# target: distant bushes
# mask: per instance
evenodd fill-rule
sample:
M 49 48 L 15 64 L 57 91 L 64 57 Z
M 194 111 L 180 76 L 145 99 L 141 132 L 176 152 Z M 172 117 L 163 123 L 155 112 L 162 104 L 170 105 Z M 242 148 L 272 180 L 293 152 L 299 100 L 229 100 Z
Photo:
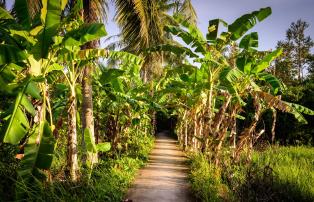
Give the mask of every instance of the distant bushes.
M 219 168 L 209 163 L 202 155 L 198 154 L 190 155 L 190 164 L 191 168 L 190 179 L 195 194 L 203 201 L 314 201 L 314 148 L 300 147 L 272 147 L 263 152 L 255 152 L 251 163 L 247 165 L 246 164 L 232 165 L 227 161 Z

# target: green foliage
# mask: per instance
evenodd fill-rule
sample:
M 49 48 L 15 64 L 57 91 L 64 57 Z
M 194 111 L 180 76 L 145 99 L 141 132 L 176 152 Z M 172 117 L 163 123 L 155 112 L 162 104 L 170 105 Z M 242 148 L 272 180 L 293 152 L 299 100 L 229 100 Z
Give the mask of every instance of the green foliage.
M 307 73 L 305 71 L 310 68 L 311 62 L 311 58 L 312 52 L 311 50 L 314 46 L 314 42 L 311 38 L 311 36 L 306 36 L 306 31 L 310 24 L 300 19 L 295 22 L 292 22 L 289 28 L 286 32 L 286 39 L 277 43 L 277 48 L 282 48 L 284 53 L 281 57 L 277 59 L 273 68 L 274 74 L 285 82 L 285 83 L 290 85 L 301 84 L 306 78 Z
M 239 18 L 233 22 L 233 23 L 228 26 L 228 31 L 232 33 L 231 38 L 232 40 L 236 40 L 242 37 L 247 31 L 253 27 L 254 27 L 258 20 L 260 22 L 262 21 L 270 15 L 271 15 L 272 12 L 270 7 L 266 7 L 268 8 L 263 8 L 258 11 L 255 11 L 249 14 L 244 15 Z
M 258 46 L 258 33 L 256 32 L 252 32 L 252 33 L 245 35 L 241 40 L 239 44 L 239 47 L 244 49 L 249 50 L 251 48 L 257 48 Z
M 271 8 L 264 8 L 242 16 L 229 25 L 221 19 L 210 20 L 206 39 L 195 25 L 195 18 L 187 19 L 178 14 L 173 18 L 165 14 L 174 6 L 167 1 L 149 3 L 142 1 L 137 1 L 134 8 L 124 1 L 115 1 L 119 7 L 118 20 L 123 28 L 123 37 L 127 33 L 132 34 L 130 43 L 124 41 L 129 52 L 116 51 L 110 52 L 105 49 L 82 49 L 86 43 L 98 40 L 107 34 L 104 25 L 100 23 L 83 23 L 82 16 L 78 16 L 86 5 L 83 1 L 51 0 L 42 0 L 38 5 L 25 0 L 15 1 L 12 15 L 0 7 L 0 36 L 0 92 L 1 102 L 0 106 L 1 150 L 4 145 L 4 151 L 0 150 L 1 176 L 7 175 L 2 192 L 8 184 L 9 195 L 4 195 L 4 200 L 14 200 L 13 193 L 15 188 L 16 200 L 45 201 L 121 201 L 124 193 L 134 177 L 136 172 L 147 160 L 153 144 L 154 123 L 156 111 L 167 115 L 167 107 L 178 120 L 177 129 L 179 140 L 188 149 L 198 150 L 201 154 L 191 155 L 191 178 L 192 186 L 199 198 L 205 201 L 217 201 L 233 199 L 236 194 L 232 194 L 230 190 L 236 190 L 240 193 L 245 193 L 246 184 L 256 183 L 268 176 L 255 174 L 250 182 L 246 177 L 245 169 L 253 169 L 258 173 L 261 167 L 255 159 L 251 168 L 235 165 L 225 170 L 224 166 L 228 166 L 229 160 L 222 166 L 221 160 L 228 156 L 234 158 L 236 152 L 244 150 L 249 142 L 255 141 L 254 136 L 261 127 L 258 116 L 270 108 L 292 113 L 299 121 L 306 122 L 308 117 L 314 113 L 309 107 L 282 101 L 278 95 L 286 90 L 281 81 L 271 74 L 265 71 L 281 53 L 281 49 L 270 52 L 258 51 L 258 36 L 256 32 L 245 34 L 258 22 L 262 21 L 271 14 Z M 93 107 L 95 119 L 95 139 L 90 129 L 81 130 L 80 111 L 83 107 L 81 101 L 85 89 L 80 89 L 78 84 L 81 79 L 87 79 L 83 75 L 85 66 L 103 62 L 99 58 L 109 58 L 113 61 L 112 68 L 102 66 L 93 72 Z M 84 150 L 75 142 L 68 142 L 76 147 L 78 157 L 84 157 L 85 152 L 100 157 L 99 164 L 90 164 L 88 178 L 82 176 L 78 182 L 67 182 L 66 153 L 67 143 L 66 136 L 72 137 L 78 134 L 78 142 L 84 141 Z M 140 74 L 146 74 L 148 66 L 154 67 L 160 63 L 170 63 L 165 69 L 165 74 L 148 83 L 142 81 Z M 275 171 L 271 176 L 281 183 L 293 183 L 295 176 L 285 182 Z M 224 51 L 233 45 L 240 40 L 238 50 L 230 55 Z M 186 46 L 182 46 L 170 41 L 171 35 L 182 39 Z M 14 158 L 17 146 L 24 155 L 20 162 Z M 191 5 L 188 0 L 179 6 L 182 12 Z M 312 189 L 306 186 L 304 197 L 311 197 Z M 223 33 L 219 29 L 220 24 L 227 27 L 229 31 Z M 172 64 L 168 56 L 176 56 L 178 61 Z M 125 24 L 124 17 L 133 19 L 131 24 Z M 193 65 L 189 64 L 187 57 L 194 58 Z M 4 172 L 4 166 L 12 168 L 11 172 Z M 66 118 L 74 124 L 62 124 Z M 287 168 L 280 168 L 279 170 L 288 175 Z M 293 192 L 297 196 L 296 190 L 303 186 L 301 182 Z M 234 140 L 234 152 L 229 146 Z M 236 175 L 228 176 L 234 168 Z M 243 120 L 243 124 L 238 127 L 239 119 Z M 168 44 L 157 44 L 162 41 L 169 42 Z M 11 143 L 8 150 L 5 143 Z M 76 168 L 71 170 L 75 176 Z M 163 23 L 170 22 L 168 26 Z
M 39 34 L 38 36 L 39 40 L 34 50 L 34 55 L 36 59 L 43 58 L 47 58 L 48 54 L 49 48 L 53 42 L 53 37 L 54 37 L 58 34 L 59 28 L 61 21 L 61 15 L 60 15 L 62 11 L 61 8 L 62 1 L 60 0 L 54 0 L 56 1 L 49 0 L 45 0 L 47 1 L 43 1 L 43 7 L 41 11 L 41 15 L 40 17 L 42 22 L 43 28 Z
M 0 8 L 0 19 L 13 19 L 13 18 L 8 11 L 1 7 Z
M 32 18 L 29 7 L 27 0 L 16 0 L 15 2 L 14 0 L 13 8 L 12 10 L 15 18 L 17 19 L 19 23 L 27 29 L 30 29 L 32 21 Z
M 67 201 L 105 201 L 120 202 L 123 198 L 128 188 L 131 184 L 139 168 L 145 165 L 148 159 L 148 155 L 152 148 L 154 139 L 152 136 L 142 134 L 138 138 L 143 140 L 136 146 L 130 146 L 130 150 L 126 153 L 124 153 L 113 159 L 107 152 L 107 155 L 103 155 L 99 162 L 92 171 L 91 178 L 87 181 L 82 180 L 76 183 L 72 183 L 65 181 L 63 182 L 59 180 L 54 181 L 54 183 L 43 185 L 36 189 L 29 189 L 27 190 L 30 197 L 29 200 L 36 201 L 58 201 L 62 200 Z M 54 165 L 52 168 L 53 174 L 60 175 L 57 173 L 62 172 L 62 165 L 64 161 L 64 154 L 62 158 L 54 158 Z M 57 153 L 61 154 L 60 148 Z M 59 144 L 59 148 L 63 144 Z
M 103 24 L 99 23 L 93 23 L 91 24 L 84 24 L 77 29 L 74 29 L 66 33 L 65 37 L 64 35 L 63 44 L 67 47 L 71 47 L 76 46 L 78 47 L 85 44 L 85 43 L 96 40 L 107 35 L 107 33 Z
M 195 193 L 197 197 L 203 201 L 209 202 L 210 201 L 219 201 L 230 200 L 229 196 L 230 192 L 229 188 L 223 183 L 221 173 L 221 169 L 211 164 L 209 164 L 205 156 L 201 154 L 189 154 L 190 164 L 190 172 L 189 176 L 190 182 L 192 186 L 192 189 Z
M 290 104 L 295 111 L 297 116 L 304 112 L 304 115 L 297 117 L 294 115 L 288 115 L 280 113 L 278 115 L 276 130 L 276 136 L 279 143 L 286 145 L 303 145 L 301 144 L 310 145 L 314 145 L 314 129 L 311 123 L 314 121 L 313 116 L 307 114 L 313 113 L 313 110 L 308 111 L 308 109 L 313 109 L 314 105 L 313 106 L 314 96 L 313 98 L 314 92 L 314 87 L 313 83 L 310 79 L 309 81 L 305 82 L 301 85 L 299 85 L 292 87 L 288 86 L 288 87 L 283 96 L 283 98 L 291 103 L 297 103 L 295 104 Z M 307 122 L 310 124 L 305 125 L 298 122 L 296 118 L 301 118 L 305 123 Z M 298 104 L 302 105 L 304 107 L 299 108 Z
M 111 147 L 111 143 L 109 142 L 106 142 L 102 143 L 98 143 L 96 146 L 96 148 L 98 152 L 106 152 L 110 151 Z
M 27 120 L 26 113 L 22 110 L 24 109 L 28 112 L 33 116 L 35 115 L 35 110 L 27 95 L 35 96 L 37 97 L 39 93 L 39 91 L 37 87 L 33 85 L 29 85 L 33 82 L 29 79 L 27 79 L 22 85 L 23 87 L 21 91 L 19 92 L 15 102 L 14 107 L 11 112 L 9 117 L 6 118 L 10 120 L 8 121 L 6 131 L 3 137 L 3 141 L 7 143 L 16 144 L 18 144 L 25 136 L 30 128 L 28 118 Z
M 17 184 L 17 194 L 16 199 L 18 200 L 30 197 L 25 196 L 25 186 L 29 188 L 35 185 L 34 183 L 38 180 L 38 182 L 46 178 L 45 173 L 40 169 L 49 169 L 52 163 L 54 150 L 55 146 L 55 141 L 48 123 L 44 121 L 43 125 L 39 125 L 34 132 L 28 139 L 28 143 L 25 147 L 24 152 L 24 156 L 21 162 L 19 169 L 17 170 L 19 182 Z
M 0 44 L 0 65 L 2 65 L 11 63 L 15 63 L 20 62 L 26 59 L 27 58 L 27 54 L 23 51 L 14 46 L 10 45 L 2 44 Z
M 93 153 L 97 153 L 97 150 L 96 145 L 94 140 L 92 140 L 93 136 L 92 138 L 92 134 L 89 128 L 86 128 L 84 132 L 84 138 L 86 146 L 87 151 Z
M 201 53 L 205 53 L 206 51 L 206 42 L 201 33 L 197 28 L 192 26 L 190 24 L 187 31 L 177 26 L 166 26 L 165 29 L 166 31 L 171 33 L 176 36 L 180 37 L 188 46 L 190 46 L 195 49 L 195 52 Z M 184 21 L 182 24 L 184 25 Z
M 282 52 L 282 49 L 278 49 L 266 55 L 262 60 L 258 62 L 254 68 L 252 70 L 253 73 L 259 73 L 261 72 L 270 66 L 270 63 L 280 56 Z

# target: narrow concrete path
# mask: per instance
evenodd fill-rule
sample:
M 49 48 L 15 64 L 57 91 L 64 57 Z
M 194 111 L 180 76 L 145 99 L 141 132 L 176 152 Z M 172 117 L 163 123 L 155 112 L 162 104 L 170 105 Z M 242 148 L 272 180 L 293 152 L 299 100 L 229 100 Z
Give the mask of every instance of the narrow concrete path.
M 125 199 L 135 202 L 192 202 L 197 201 L 192 197 L 187 179 L 188 166 L 185 164 L 186 159 L 182 151 L 180 151 L 177 145 L 177 141 L 167 136 L 168 135 L 164 132 L 157 135 L 154 148 L 150 156 L 147 166 L 140 170 L 131 188 L 129 189 Z

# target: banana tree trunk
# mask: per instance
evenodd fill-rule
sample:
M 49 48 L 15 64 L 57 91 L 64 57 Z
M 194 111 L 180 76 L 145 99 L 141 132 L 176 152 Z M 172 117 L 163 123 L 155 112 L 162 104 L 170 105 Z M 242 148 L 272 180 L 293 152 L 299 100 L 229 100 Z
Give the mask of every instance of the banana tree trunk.
M 77 149 L 77 139 L 76 118 L 76 113 L 77 111 L 75 91 L 76 90 L 72 89 L 70 106 L 68 112 L 68 130 L 67 159 L 67 166 L 68 174 L 71 180 L 71 181 L 76 182 L 78 178 L 77 174 L 78 170 Z
M 276 125 L 277 113 L 276 109 L 274 109 L 272 110 L 273 114 L 273 119 L 271 132 L 272 136 L 272 137 L 271 141 L 273 145 L 275 141 L 275 127 Z
M 181 136 L 180 134 L 182 141 L 184 144 L 184 150 L 188 149 L 187 148 L 188 143 L 187 130 L 187 122 L 186 117 L 187 111 L 185 110 L 183 115 L 183 119 L 182 120 L 184 123 L 182 128 L 183 128 Z
M 194 120 L 194 134 L 192 138 L 190 139 L 192 139 L 191 143 L 191 147 L 192 147 L 194 151 L 194 146 L 195 138 L 197 135 L 197 131 L 198 133 L 199 129 L 197 121 L 198 119 L 197 120 L 197 115 L 195 111 Z
M 254 95 L 253 100 L 255 111 L 254 117 L 249 127 L 243 130 L 239 138 L 240 139 L 235 152 L 235 162 L 237 162 L 239 160 L 241 151 L 243 150 L 244 146 L 248 146 L 248 160 L 250 159 L 251 149 L 254 146 L 250 145 L 253 144 L 254 132 L 262 114 L 262 104 L 261 104 L 259 99 L 258 99 L 257 95 Z
M 188 146 L 188 122 L 189 121 L 185 120 L 184 129 L 184 149 L 186 150 Z

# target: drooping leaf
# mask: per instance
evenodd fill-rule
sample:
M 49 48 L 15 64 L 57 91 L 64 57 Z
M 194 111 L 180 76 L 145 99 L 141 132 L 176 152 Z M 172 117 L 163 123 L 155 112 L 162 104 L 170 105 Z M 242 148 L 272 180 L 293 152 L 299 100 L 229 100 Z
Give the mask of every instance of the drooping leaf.
M 40 33 L 38 37 L 38 41 L 33 51 L 34 55 L 36 59 L 45 58 L 48 56 L 48 52 L 49 48 L 53 43 L 53 36 L 56 36 L 59 30 L 62 9 L 61 11 L 61 0 L 43 0 L 42 3 L 43 8 L 41 10 L 41 19 L 43 26 L 43 28 Z
M 15 0 L 13 5 L 13 9 L 12 10 L 13 14 L 17 20 L 18 23 L 26 28 L 27 30 L 30 29 L 31 25 L 31 21 L 32 21 L 29 7 L 28 3 L 29 4 L 27 0 Z
M 281 55 L 282 51 L 282 49 L 278 49 L 266 55 L 261 61 L 257 63 L 255 67 L 253 68 L 252 73 L 258 73 L 264 70 L 269 67 L 271 62 L 275 59 Z
M 308 115 L 312 115 L 313 117 L 314 113 L 314 110 L 312 110 L 308 108 L 298 104 L 293 103 L 289 104 L 298 111 L 302 113 Z
M 51 129 L 47 121 L 44 124 L 44 128 L 41 140 L 38 151 L 36 162 L 36 167 L 40 169 L 48 169 L 51 167 L 54 151 L 55 146 L 55 142 L 56 142 L 51 130 Z
M 59 55 L 59 59 L 62 61 L 66 62 L 73 61 L 87 61 L 96 59 L 101 58 L 107 58 L 109 54 L 109 51 L 106 49 L 84 49 L 86 50 L 81 50 L 77 52 L 64 52 L 64 53 Z
M 266 104 L 270 107 L 273 107 L 282 111 L 285 112 L 291 113 L 299 122 L 303 124 L 307 124 L 308 123 L 307 121 L 302 114 L 303 113 L 309 115 L 314 115 L 314 111 L 310 109 L 300 105 L 293 103 L 286 102 L 277 97 L 261 91 L 258 91 L 253 93 L 257 94 L 261 99 L 263 99 L 264 100 Z
M 186 45 L 190 46 L 193 48 L 195 48 L 195 52 L 204 53 L 206 52 L 206 42 L 204 38 L 198 35 L 200 34 L 197 33 L 189 32 L 184 30 L 179 27 L 175 26 L 167 26 L 163 29 L 165 29 L 165 31 L 170 32 L 170 33 L 179 37 L 186 43 Z
M 257 32 L 253 32 L 249 34 L 244 36 L 241 40 L 239 46 L 241 48 L 245 48 L 243 49 L 249 50 L 251 48 L 257 48 L 258 46 L 258 34 Z
M 0 65 L 2 65 L 7 64 L 20 62 L 26 59 L 27 58 L 27 54 L 22 50 L 12 45 L 0 44 Z
M 49 125 L 47 121 L 40 124 L 30 136 L 27 144 L 24 149 L 24 156 L 22 159 L 21 164 L 17 171 L 18 175 L 18 181 L 16 190 L 17 194 L 17 199 L 22 199 L 25 192 L 25 188 L 24 190 L 23 185 L 30 186 L 34 183 L 33 179 L 41 180 L 46 178 L 45 173 L 42 172 L 41 169 L 49 169 L 52 163 L 55 145 L 55 140 L 53 136 Z
M 286 90 L 285 89 L 283 83 L 276 78 L 276 77 L 271 74 L 264 72 L 263 72 L 258 75 L 260 80 L 263 80 L 267 82 L 272 87 L 274 95 L 275 95 L 280 91 Z
M 304 124 L 308 124 L 307 120 L 305 118 L 302 114 L 302 113 L 308 115 L 314 116 L 314 111 L 308 108 L 298 104 L 285 102 L 290 106 L 291 106 L 292 109 L 290 113 L 294 115 L 294 116 L 300 123 Z
M 4 8 L 0 7 L 0 19 L 14 19 L 12 15 L 6 10 Z
M 87 152 L 96 153 L 97 153 L 97 150 L 95 142 L 93 139 L 92 134 L 89 128 L 85 128 L 84 133 L 84 138 L 86 146 L 86 148 Z
M 29 123 L 26 116 L 19 106 L 18 106 L 16 107 L 15 107 L 13 112 L 10 117 L 10 121 L 9 122 L 5 133 L 4 136 L 3 142 L 13 144 L 17 144 L 24 138 L 27 133 L 29 129 Z
M 127 63 L 128 64 L 132 64 L 141 65 L 143 61 L 143 59 L 138 56 L 135 55 L 127 52 L 119 51 L 110 51 L 109 54 L 109 58 L 113 59 L 114 60 L 119 60 Z
M 271 94 L 261 91 L 256 91 L 252 93 L 256 95 L 259 97 L 259 98 L 265 101 L 265 105 L 266 103 L 270 108 L 273 107 L 283 112 L 290 112 L 290 114 L 292 110 L 290 106 L 285 102 L 280 99 L 280 97 L 271 95 Z
M 23 86 L 22 90 L 18 93 L 14 106 L 12 110 L 10 110 L 10 116 L 8 122 L 5 124 L 7 125 L 3 139 L 4 142 L 12 144 L 18 144 L 25 136 L 30 128 L 28 120 L 25 113 L 23 112 L 23 108 L 24 109 L 30 113 L 30 114 L 35 115 L 35 110 L 31 103 L 26 96 L 27 95 L 25 94 L 38 96 L 36 90 L 31 88 L 34 84 L 31 80 L 27 79 L 25 83 L 22 84 Z
M 159 45 L 154 47 L 147 50 L 149 52 L 156 52 L 165 51 L 170 52 L 178 56 L 183 55 L 188 55 L 190 57 L 194 58 L 198 58 L 199 56 L 191 51 L 191 50 L 185 47 L 173 45 L 167 44 L 163 44 L 165 45 Z
M 104 24 L 100 23 L 95 23 L 91 24 L 85 24 L 80 27 L 77 29 L 71 31 L 66 34 L 63 40 L 63 42 L 66 47 L 69 46 L 69 47 L 76 46 L 78 47 L 88 42 L 100 39 L 102 37 L 106 36 L 107 34 Z

